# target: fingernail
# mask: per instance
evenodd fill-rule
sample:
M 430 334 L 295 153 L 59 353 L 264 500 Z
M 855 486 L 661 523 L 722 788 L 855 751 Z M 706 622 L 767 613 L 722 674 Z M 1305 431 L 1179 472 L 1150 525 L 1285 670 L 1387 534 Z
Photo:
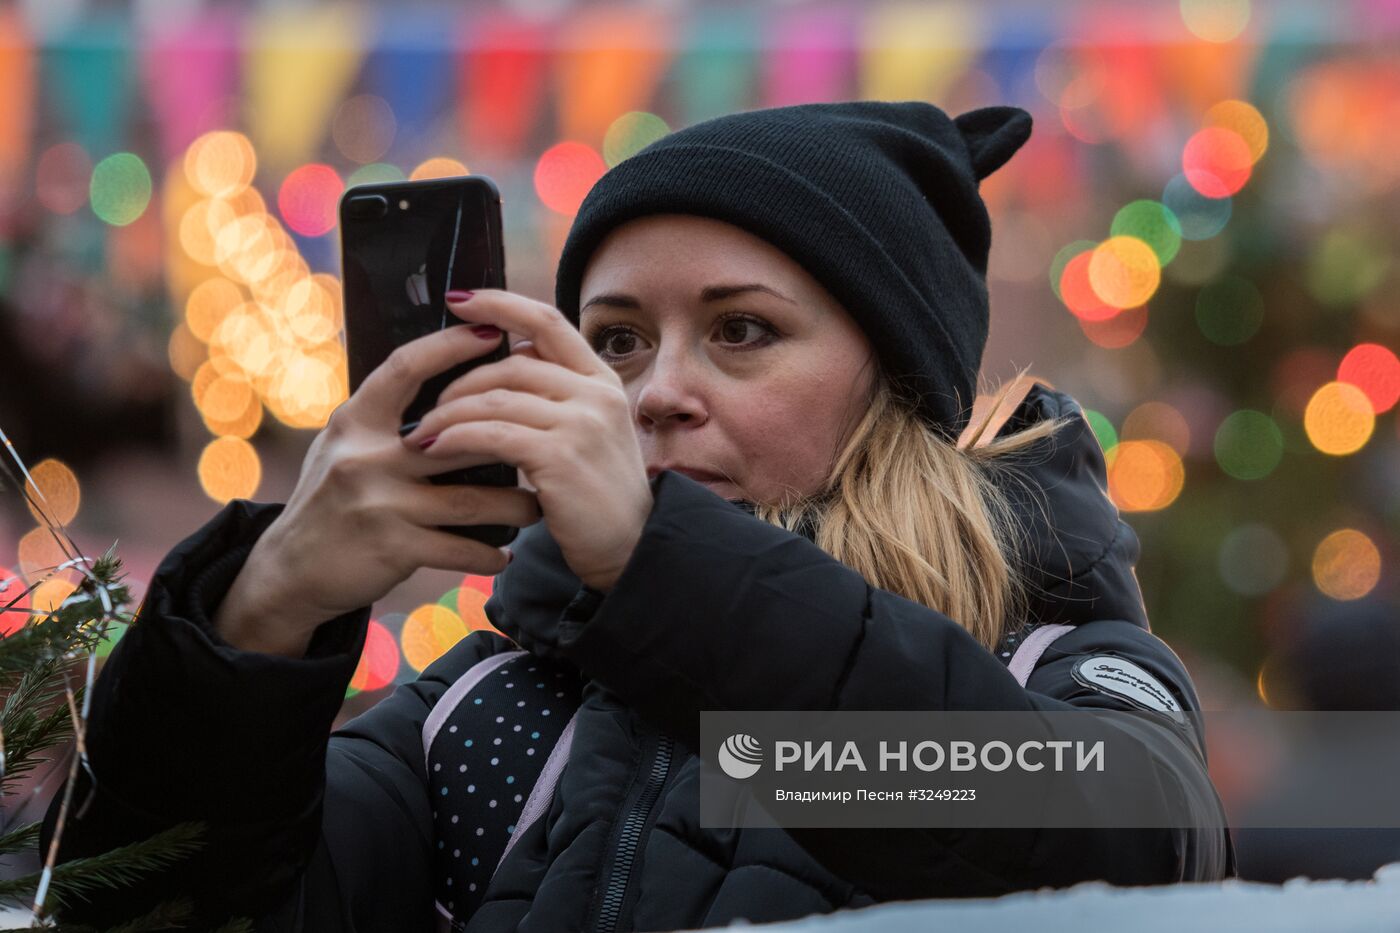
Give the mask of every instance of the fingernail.
M 481 339 L 491 339 L 499 337 L 501 333 L 500 329 L 493 325 L 486 324 L 484 325 L 476 325 L 471 327 L 472 332 Z
M 474 296 L 474 291 L 452 290 L 445 293 L 445 299 L 451 303 L 464 303 L 470 300 Z
M 420 449 L 426 449 L 434 443 L 438 436 L 436 434 L 427 438 L 419 443 Z
M 502 549 L 507 553 L 507 565 L 513 560 L 515 555 L 510 548 L 507 547 Z

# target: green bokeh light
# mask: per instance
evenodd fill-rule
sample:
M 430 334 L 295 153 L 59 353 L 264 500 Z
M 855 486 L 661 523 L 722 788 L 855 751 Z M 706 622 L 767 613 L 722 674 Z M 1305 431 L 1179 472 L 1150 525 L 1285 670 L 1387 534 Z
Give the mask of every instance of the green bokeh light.
M 1344 306 L 1360 300 L 1385 279 L 1390 267 L 1390 258 L 1377 238 L 1352 230 L 1333 230 L 1326 234 L 1318 244 L 1310 259 L 1307 277 L 1309 291 L 1321 302 L 1335 306 Z
M 1160 265 L 1167 266 L 1179 251 L 1182 241 L 1181 224 L 1172 211 L 1158 201 L 1143 199 L 1127 204 L 1115 215 L 1110 231 L 1112 236 L 1133 236 L 1147 243 L 1156 255 Z
M 103 221 L 114 226 L 124 226 L 136 220 L 143 214 L 150 202 L 152 193 L 152 179 L 143 161 L 133 153 L 117 153 L 102 160 L 94 167 L 90 187 L 90 201 L 93 212 Z
M 1110 420 L 1102 412 L 1085 407 L 1084 414 L 1102 449 L 1106 451 L 1115 446 L 1118 442 L 1117 432 Z
M 1225 472 L 1238 479 L 1249 480 L 1265 478 L 1278 466 L 1283 454 L 1283 434 L 1273 419 L 1263 412 L 1246 409 L 1234 412 L 1225 419 L 1217 430 L 1214 440 L 1214 452 L 1218 463 Z
M 609 167 L 614 166 L 644 148 L 651 143 L 668 135 L 671 131 L 668 125 L 658 115 L 641 111 L 631 111 L 617 118 L 609 127 L 605 134 L 603 146 L 603 157 Z
M 1199 293 L 1196 304 L 1196 320 L 1201 331 L 1208 340 L 1219 345 L 1230 346 L 1241 344 L 1253 337 L 1261 325 L 1264 317 L 1264 299 L 1256 286 L 1246 279 L 1233 275 L 1228 275 L 1206 285 Z
M 372 163 L 361 166 L 349 175 L 346 182 L 347 188 L 357 185 L 387 183 L 405 180 L 406 176 L 400 168 L 388 163 Z

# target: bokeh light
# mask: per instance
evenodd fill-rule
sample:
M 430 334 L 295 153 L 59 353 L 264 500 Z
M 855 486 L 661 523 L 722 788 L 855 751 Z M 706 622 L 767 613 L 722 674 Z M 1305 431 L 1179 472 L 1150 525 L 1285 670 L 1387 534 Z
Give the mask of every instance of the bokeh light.
M 346 181 L 346 188 L 360 185 L 390 183 L 405 180 L 406 176 L 400 168 L 391 164 L 379 162 L 361 166 L 349 175 Z
M 1276 422 L 1267 414 L 1253 410 L 1241 410 L 1232 413 L 1223 420 L 1216 432 L 1214 440 L 1214 451 L 1217 462 L 1224 471 L 1237 479 L 1256 480 L 1266 477 L 1274 471 L 1282 460 L 1284 450 L 1283 435 Z
M 1258 288 L 1239 275 L 1225 275 L 1204 286 L 1198 294 L 1196 304 L 1196 321 L 1203 335 L 1213 343 L 1224 346 L 1232 346 L 1244 343 L 1257 333 L 1264 320 L 1264 300 Z
M 1313 580 L 1319 590 L 1336 600 L 1353 600 L 1362 598 L 1372 591 L 1379 581 L 1381 572 L 1381 556 L 1378 548 L 1368 535 L 1356 529 L 1344 528 L 1327 535 L 1317 546 L 1313 554 L 1312 567 Z
M 1128 512 L 1161 510 L 1172 504 L 1181 493 L 1185 478 L 1184 466 L 1180 457 L 1170 445 L 1156 440 L 1121 441 L 1106 455 L 1110 497 L 1120 509 Z
M 70 215 L 82 208 L 88 202 L 90 181 L 93 169 L 92 163 L 85 150 L 78 143 L 68 142 L 55 145 L 45 150 L 38 159 L 35 182 L 35 196 L 45 208 L 57 214 Z
M 93 213 L 109 225 L 122 226 L 132 223 L 142 215 L 149 204 L 152 193 L 152 178 L 143 161 L 133 153 L 117 153 L 102 160 L 93 169 L 89 197 Z
M 670 133 L 670 129 L 660 117 L 652 113 L 632 110 L 614 120 L 604 135 L 603 158 L 608 167 L 612 167 Z
M 565 141 L 552 146 L 542 154 L 537 163 L 534 174 L 534 184 L 537 195 L 548 208 L 562 215 L 571 217 L 576 214 L 586 194 L 608 168 L 600 153 L 580 142 Z
M 1269 141 L 1269 131 L 1267 123 L 1256 107 L 1242 100 L 1226 100 L 1213 105 L 1205 114 L 1202 122 L 1207 127 L 1223 128 L 1237 134 L 1246 144 L 1252 162 L 1256 163 L 1267 152 Z
M 224 199 L 231 198 L 249 187 L 256 173 L 257 157 L 251 141 L 242 133 L 231 131 L 216 131 L 205 134 L 194 141 L 185 152 L 185 173 L 192 187 L 203 195 Z
M 1156 291 L 1160 283 L 1161 269 L 1156 253 L 1149 245 L 1133 236 L 1113 236 L 1098 246 L 1091 255 L 1088 272 L 1090 284 L 1096 296 L 1107 305 L 1120 309 L 1136 307 L 1145 304 Z
M 362 164 L 375 162 L 385 155 L 394 141 L 398 125 L 391 106 L 384 98 L 373 94 L 361 94 L 350 98 L 340 105 L 332 122 L 332 136 L 338 149 L 347 159 Z
M 1186 27 L 1196 37 L 1211 42 L 1222 43 L 1237 39 L 1249 24 L 1251 12 L 1250 0 L 1180 0 L 1181 16 Z
M 1374 431 L 1375 417 L 1370 401 L 1365 392 L 1348 382 L 1332 381 L 1318 388 L 1308 403 L 1304 415 L 1304 426 L 1310 441 L 1319 451 L 1333 455 L 1345 455 L 1354 453 L 1366 444 Z
M 1354 385 L 1366 394 L 1375 413 L 1379 414 L 1389 411 L 1400 398 L 1400 359 L 1388 348 L 1372 342 L 1356 346 L 1346 354 L 1338 368 L 1337 380 Z
M 444 157 L 433 157 L 422 162 L 409 173 L 410 180 L 418 181 L 439 178 L 465 176 L 470 174 L 467 165 L 455 159 Z
M 404 660 L 416 671 L 422 671 L 469 633 L 467 627 L 459 615 L 447 607 L 433 603 L 419 606 L 410 613 L 404 624 L 401 638 Z
M 27 592 L 28 586 L 22 576 L 7 567 L 0 566 L 0 636 L 7 636 L 20 628 L 28 621 L 32 600 L 32 594 Z
M 1289 563 L 1287 545 L 1275 529 L 1263 523 L 1253 522 L 1234 527 L 1222 540 L 1218 554 L 1217 564 L 1222 581 L 1234 592 L 1247 596 L 1260 596 L 1274 590 L 1285 578 Z
M 278 206 L 284 222 L 297 233 L 312 237 L 324 235 L 336 227 L 338 202 L 345 186 L 336 171 L 329 165 L 314 163 L 300 167 L 289 174 L 279 189 Z
M 1180 456 L 1185 457 L 1191 446 L 1191 430 L 1184 416 L 1172 405 L 1158 401 L 1149 401 L 1135 407 L 1123 420 L 1121 434 L 1122 440 L 1157 440 L 1167 444 Z
M 1392 267 L 1392 259 L 1385 244 L 1369 232 L 1359 229 L 1336 228 L 1329 231 L 1318 240 L 1308 262 L 1307 281 L 1310 293 L 1320 302 L 1336 307 L 1343 307 L 1359 301 L 1384 282 Z
M 370 620 L 363 650 L 349 685 L 357 691 L 379 690 L 393 683 L 400 666 L 400 654 L 398 645 L 392 632 L 379 620 Z
M 197 472 L 201 486 L 207 495 L 219 503 L 226 503 L 236 498 L 252 498 L 261 482 L 261 461 L 255 449 L 243 438 L 225 436 L 216 438 L 206 445 L 198 461 Z
M 1183 174 L 1194 189 L 1209 198 L 1216 199 L 1230 196 L 1241 190 L 1249 178 L 1254 160 L 1249 144 L 1233 130 L 1213 125 L 1199 131 L 1189 139 L 1183 151 Z
M 1112 449 L 1118 442 L 1118 435 L 1111 420 L 1103 413 L 1097 410 L 1084 407 L 1084 414 L 1087 422 L 1090 426 L 1102 450 Z
M 1178 174 L 1168 181 L 1164 189 L 1161 201 L 1177 218 L 1180 225 L 1182 238 L 1189 240 L 1206 240 L 1220 233 L 1228 222 L 1233 211 L 1232 200 L 1228 197 L 1207 197 L 1196 189 L 1184 174 Z
M 47 514 L 50 521 L 64 525 L 71 523 L 79 510 L 81 495 L 77 476 L 68 465 L 57 459 L 47 458 L 30 468 L 31 479 L 26 481 L 26 493 L 35 501 L 25 501 L 29 511 L 36 521 L 44 523 L 43 513 Z M 44 510 L 42 514 L 36 506 L 35 502 Z
M 1181 225 L 1173 212 L 1160 202 L 1147 199 L 1141 199 L 1130 203 L 1119 210 L 1112 221 L 1110 232 L 1113 237 L 1131 237 L 1146 243 L 1153 251 L 1160 266 L 1165 266 L 1173 260 L 1180 249 L 1182 240 Z

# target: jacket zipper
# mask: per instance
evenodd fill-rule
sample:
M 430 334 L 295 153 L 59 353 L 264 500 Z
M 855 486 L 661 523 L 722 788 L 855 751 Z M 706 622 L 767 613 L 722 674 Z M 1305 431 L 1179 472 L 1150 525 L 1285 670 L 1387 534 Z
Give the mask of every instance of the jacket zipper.
M 631 868 L 647 818 L 659 795 L 669 769 L 674 741 L 670 736 L 663 734 L 659 737 L 657 750 L 647 782 L 625 819 L 606 893 L 599 911 L 599 919 L 595 927 L 598 933 L 614 933 L 618 922 L 628 886 Z

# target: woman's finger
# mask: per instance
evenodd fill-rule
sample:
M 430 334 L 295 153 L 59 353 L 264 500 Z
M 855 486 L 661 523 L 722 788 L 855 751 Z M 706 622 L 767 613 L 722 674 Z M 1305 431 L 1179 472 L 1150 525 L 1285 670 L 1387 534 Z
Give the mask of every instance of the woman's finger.
M 451 484 L 414 483 L 405 485 L 406 491 L 398 511 L 401 516 L 421 526 L 499 524 L 523 528 L 539 520 L 542 516 L 536 493 L 519 487 L 496 487 L 478 484 Z
M 460 362 L 483 355 L 498 346 L 501 338 L 484 338 L 477 336 L 468 326 L 451 325 L 396 347 L 384 362 L 371 371 L 355 394 L 356 404 L 366 410 L 371 423 L 399 426 L 404 411 L 417 395 L 424 381 Z
M 598 357 L 579 333 L 557 308 L 515 293 L 497 289 L 484 289 L 475 291 L 467 302 L 448 302 L 448 308 L 460 318 L 479 324 L 493 324 L 502 330 L 530 341 L 539 358 L 556 363 L 584 375 L 594 376 L 611 371 Z
M 586 395 L 596 389 L 595 380 L 547 361 L 522 355 L 514 356 L 477 367 L 454 380 L 445 387 L 435 402 L 435 406 L 441 407 L 456 399 L 484 394 L 495 388 L 514 389 L 533 393 L 545 398 L 561 401 Z
M 484 392 L 466 395 L 438 405 L 425 414 L 418 427 L 404 438 L 405 446 L 416 450 L 421 441 L 440 433 L 451 424 L 479 420 L 503 420 L 542 429 L 549 429 L 558 425 L 569 416 L 570 407 L 565 402 L 543 397 L 528 391 L 519 391 L 497 386 Z M 430 454 L 436 445 L 424 452 Z

